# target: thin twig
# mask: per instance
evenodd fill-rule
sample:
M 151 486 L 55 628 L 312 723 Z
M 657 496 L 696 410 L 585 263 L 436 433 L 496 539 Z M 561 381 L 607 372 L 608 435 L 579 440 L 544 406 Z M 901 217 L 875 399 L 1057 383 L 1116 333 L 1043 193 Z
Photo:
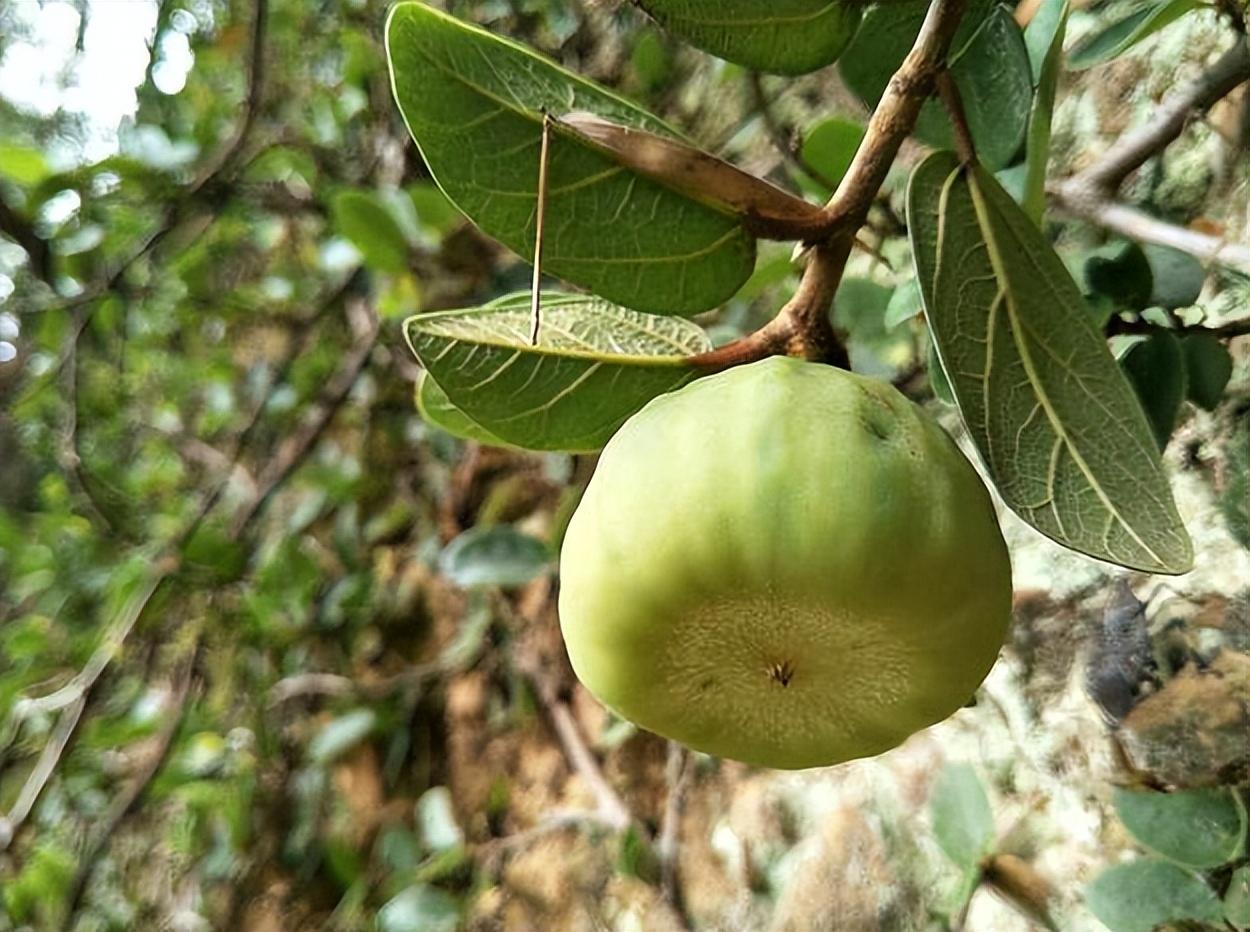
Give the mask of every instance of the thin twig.
M 959 90 L 949 70 L 944 68 L 936 77 L 936 85 L 939 96 L 951 120 L 954 130 L 956 151 L 965 165 L 971 165 L 977 162 L 975 145 Z
M 665 772 L 667 795 L 659 833 L 656 844 L 656 852 L 660 863 L 661 889 L 672 907 L 680 914 L 684 913 L 678 874 L 678 861 L 681 817 L 684 806 L 684 798 L 693 770 L 689 754 L 680 743 L 669 741 Z
M 627 806 L 604 777 L 598 764 L 581 734 L 567 702 L 558 695 L 554 686 L 541 667 L 527 664 L 526 673 L 547 715 L 570 765 L 581 778 L 595 799 L 597 819 L 616 831 L 622 831 L 634 821 Z
M 127 817 L 134 812 L 151 783 L 164 765 L 182 722 L 195 679 L 195 669 L 200 642 L 197 634 L 168 705 L 164 711 L 163 723 L 146 755 L 144 762 L 131 781 L 114 800 L 103 820 L 102 827 L 97 831 L 80 856 L 77 870 L 68 888 L 65 929 L 72 928 L 76 912 L 100 856 Z
M 32 772 L 23 786 L 7 816 L 0 817 L 0 852 L 6 849 L 28 817 L 59 762 L 65 748 L 73 734 L 86 703 L 86 697 L 80 694 L 62 713 Z
M 795 168 L 831 192 L 838 184 L 831 179 L 804 157 L 801 149 L 791 143 L 791 134 L 777 120 L 763 87 L 761 75 L 757 72 L 749 72 L 748 81 L 752 94 L 755 110 L 760 116 L 767 136 L 775 149 Z
M 538 346 L 541 317 L 541 302 L 540 289 L 542 269 L 542 257 L 549 160 L 549 143 L 551 131 L 551 116 L 544 112 L 542 124 L 536 199 L 535 240 L 533 259 L 533 273 L 531 291 L 531 301 L 529 341 L 531 346 Z

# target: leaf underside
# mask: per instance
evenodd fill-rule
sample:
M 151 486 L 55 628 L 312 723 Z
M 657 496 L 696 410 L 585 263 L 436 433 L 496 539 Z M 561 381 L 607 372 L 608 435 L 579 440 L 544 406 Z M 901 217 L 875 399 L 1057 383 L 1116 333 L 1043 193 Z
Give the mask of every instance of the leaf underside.
M 455 437 L 495 446 L 512 446 L 478 424 L 452 403 L 443 390 L 427 371 L 419 374 L 415 392 L 415 402 L 421 417 L 428 423 Z
M 703 373 L 686 359 L 712 347 L 704 331 L 692 322 L 638 313 L 592 297 L 544 294 L 538 346 L 529 346 L 530 297 L 517 293 L 480 308 L 422 315 L 408 319 L 404 329 L 411 348 L 449 402 L 468 422 L 505 443 L 536 450 L 592 451 L 602 447 L 623 421 L 656 396 L 673 390 Z M 461 425 L 461 436 L 472 431 Z
M 1067 547 L 1116 564 L 1152 572 L 1185 573 L 1193 563 L 1192 546 L 1177 511 L 1147 420 L 1102 337 L 1087 318 L 1076 284 L 1038 229 L 984 168 L 963 168 L 952 153 L 935 153 L 915 170 L 908 191 L 908 222 L 927 320 L 965 424 L 1004 502 L 1034 528 Z
M 720 57 L 756 70 L 793 75 L 808 73 L 835 61 L 853 37 L 860 20 L 860 7 L 845 0 L 739 0 L 729 3 L 724 0 L 637 0 L 639 6 L 647 12 L 664 28 L 693 45 Z
M 386 38 L 395 98 L 425 162 L 447 196 L 485 232 L 528 258 L 533 254 L 543 113 L 586 111 L 617 123 L 680 139 L 674 130 L 632 103 L 565 70 L 524 47 L 417 3 L 397 4 L 388 20 Z M 666 314 L 691 314 L 709 309 L 729 298 L 752 273 L 756 244 L 737 216 L 695 200 L 616 163 L 610 156 L 571 135 L 553 134 L 550 140 L 543 269 L 625 306 Z

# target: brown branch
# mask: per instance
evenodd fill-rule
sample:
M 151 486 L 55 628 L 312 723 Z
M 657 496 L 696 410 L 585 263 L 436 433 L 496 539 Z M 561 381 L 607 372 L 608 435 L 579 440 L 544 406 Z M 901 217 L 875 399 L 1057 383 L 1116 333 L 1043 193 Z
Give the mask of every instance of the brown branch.
M 276 491 L 296 469 L 320 439 L 347 397 L 368 362 L 379 333 L 379 321 L 374 311 L 361 301 L 357 307 L 363 315 L 363 332 L 356 345 L 348 354 L 339 371 L 327 384 L 320 403 L 316 405 L 309 419 L 299 430 L 284 441 L 270 464 L 258 477 L 258 491 L 254 498 L 240 509 L 232 523 L 231 537 L 238 539 L 262 510 Z
M 1128 175 L 1179 137 L 1195 115 L 1202 114 L 1242 83 L 1250 79 L 1250 51 L 1244 38 L 1240 39 L 1206 72 L 1178 89 L 1155 108 L 1149 121 L 1119 138 L 1094 164 L 1068 181 L 1106 193 L 1115 192 Z
M 684 917 L 684 905 L 681 893 L 677 867 L 679 850 L 681 816 L 684 806 L 684 799 L 693 771 L 693 763 L 688 752 L 679 742 L 669 741 L 665 772 L 667 793 L 659 834 L 656 843 L 656 853 L 660 864 L 661 886 L 662 891 L 674 910 Z
M 847 367 L 846 350 L 829 321 L 829 311 L 858 229 L 862 227 L 904 139 L 910 134 L 923 104 L 932 92 L 936 76 L 943 67 L 947 49 L 963 14 L 966 0 L 932 0 L 912 49 L 892 77 L 868 124 L 865 136 L 847 172 L 824 209 L 825 221 L 821 236 L 811 247 L 808 263 L 796 294 L 769 323 L 757 331 L 716 350 L 690 358 L 693 364 L 719 369 L 784 353 Z
M 944 69 L 936 76 L 936 85 L 939 96 L 949 116 L 954 129 L 956 151 L 965 165 L 975 164 L 977 160 L 973 138 L 959 90 L 949 70 Z
M 86 703 L 85 694 L 71 702 L 60 717 L 34 768 L 22 788 L 7 816 L 0 816 L 0 852 L 7 848 L 29 815 L 60 760 L 62 754 L 73 734 Z
M 1180 136 L 1190 121 L 1250 78 L 1250 50 L 1242 37 L 1206 72 L 1178 89 L 1157 107 L 1149 121 L 1122 136 L 1094 164 L 1070 178 L 1047 186 L 1047 193 L 1060 209 L 1137 241 L 1168 246 L 1197 257 L 1205 263 L 1218 263 L 1244 272 L 1250 269 L 1250 248 L 1171 224 L 1116 201 L 1116 193 L 1126 177 Z

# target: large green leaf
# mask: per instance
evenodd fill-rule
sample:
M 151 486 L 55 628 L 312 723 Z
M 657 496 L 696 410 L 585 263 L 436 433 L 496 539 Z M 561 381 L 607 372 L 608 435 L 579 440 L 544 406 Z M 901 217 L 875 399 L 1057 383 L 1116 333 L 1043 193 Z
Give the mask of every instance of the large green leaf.
M 1135 9 L 1110 25 L 1091 34 L 1078 43 L 1069 56 L 1069 66 L 1074 70 L 1082 70 L 1115 58 L 1133 46 L 1191 11 L 1206 6 L 1199 0 L 1160 0 Z
M 397 4 L 388 21 L 386 38 L 395 98 L 425 161 L 446 195 L 486 232 L 527 257 L 533 253 L 543 115 L 585 111 L 615 122 L 679 139 L 671 128 L 631 103 L 563 69 L 518 44 L 414 2 Z M 756 246 L 737 215 L 688 197 L 618 164 L 609 155 L 568 133 L 556 132 L 551 136 L 544 245 L 544 269 L 621 304 L 658 313 L 689 314 L 709 309 L 731 296 L 752 272 Z
M 1112 932 L 1151 932 L 1158 926 L 1169 921 L 1188 920 L 1217 924 L 1221 921 L 1222 905 L 1208 885 L 1198 876 L 1172 863 L 1150 859 L 1141 859 L 1109 868 L 1098 875 L 1086 890 L 1086 901 L 1091 911 Z
M 860 7 L 845 0 L 635 0 L 666 29 L 693 45 L 718 56 L 756 70 L 791 75 L 807 73 L 832 63 L 850 42 L 860 21 Z
M 1228 787 L 1166 793 L 1118 789 L 1114 796 L 1114 805 L 1121 820 L 1138 841 L 1156 853 L 1185 866 L 1204 869 L 1217 868 L 1236 859 L 1242 852 L 1246 813 Z
M 951 153 L 936 153 L 915 170 L 908 190 L 908 224 L 928 322 L 965 423 L 997 488 L 1007 505 L 1042 533 L 1077 551 L 1129 567 L 1162 573 L 1183 573 L 1192 566 L 1192 545 L 1180 519 L 1147 420 L 1100 333 L 1093 327 L 1076 284 L 1039 230 L 984 169 L 964 168 Z
M 530 449 L 580 451 L 600 449 L 625 419 L 654 397 L 677 388 L 701 374 L 686 358 L 712 348 L 704 331 L 692 322 L 637 313 L 594 298 L 572 295 L 543 295 L 539 345 L 529 345 L 530 296 L 518 293 L 477 309 L 448 311 L 409 318 L 404 327 L 410 346 L 454 406 L 470 421 L 505 442 Z

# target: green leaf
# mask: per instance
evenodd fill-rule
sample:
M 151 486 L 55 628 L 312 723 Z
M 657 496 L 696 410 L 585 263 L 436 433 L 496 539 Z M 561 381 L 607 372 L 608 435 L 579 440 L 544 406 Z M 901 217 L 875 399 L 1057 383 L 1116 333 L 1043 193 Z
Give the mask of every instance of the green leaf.
M 511 446 L 475 422 L 454 405 L 428 372 L 422 372 L 418 379 L 415 394 L 416 405 L 421 416 L 428 423 L 458 438 L 503 447 Z
M 820 173 L 820 181 L 836 186 L 846 173 L 865 134 L 864 126 L 854 121 L 839 117 L 833 117 L 820 122 L 808 130 L 802 143 L 801 152 L 802 161 Z
M 533 254 L 543 112 L 557 116 L 586 110 L 610 121 L 678 139 L 675 131 L 631 103 L 563 69 L 514 42 L 493 35 L 417 2 L 395 5 L 387 24 L 387 44 L 396 101 L 429 169 L 450 200 L 484 230 L 527 258 Z M 752 272 L 756 246 L 738 216 L 685 196 L 619 164 L 601 150 L 569 133 L 551 134 L 543 269 L 624 305 L 663 314 L 691 314 L 711 308 L 731 296 Z
M 459 925 L 459 909 L 451 895 L 436 887 L 425 884 L 419 884 L 408 887 L 382 906 L 377 915 L 377 925 L 379 932 L 455 932 Z
M 1187 375 L 1187 397 L 1195 404 L 1207 410 L 1213 410 L 1219 405 L 1232 374 L 1233 362 L 1227 346 L 1215 334 L 1193 333 L 1185 336 L 1180 341 L 1184 356 Z
M 931 389 L 938 400 L 950 405 L 956 404 L 950 381 L 943 367 L 941 360 L 936 351 L 935 343 L 930 339 L 928 350 L 927 368 Z
M 372 192 L 359 190 L 344 190 L 335 197 L 331 206 L 331 214 L 336 231 L 353 243 L 360 252 L 366 264 L 374 269 L 391 274 L 401 274 L 407 270 L 409 263 L 409 244 L 394 216 L 378 196 Z
M 1025 39 L 1033 69 L 1036 90 L 1026 136 L 1026 172 L 1021 203 L 1026 214 L 1040 226 L 1046 207 L 1045 183 L 1050 151 L 1052 120 L 1059 75 L 1063 64 L 1063 48 L 1069 8 L 1067 0 L 1045 0 L 1025 32 Z
M 543 295 L 539 345 L 529 345 L 530 296 L 518 293 L 477 309 L 442 312 L 410 318 L 404 328 L 411 348 L 457 409 L 499 439 L 529 449 L 581 451 L 600 449 L 624 420 L 657 395 L 672 391 L 701 374 L 685 358 L 712 348 L 703 330 L 691 322 L 642 314 L 597 299 L 572 295 Z
M 506 525 L 485 527 L 474 527 L 457 536 L 442 553 L 439 562 L 440 571 L 457 585 L 466 588 L 489 586 L 514 587 L 530 582 L 548 569 L 551 562 L 551 553 L 544 542 Z
M 940 847 L 953 862 L 964 868 L 975 868 L 991 850 L 994 840 L 994 823 L 988 799 L 974 769 L 968 764 L 951 764 L 946 766 L 936 779 L 931 795 L 930 808 L 934 832 Z
M 28 186 L 38 184 L 50 175 L 51 171 L 42 152 L 35 149 L 18 145 L 0 144 L 0 177 L 5 177 L 21 185 Z
M 717 56 L 755 70 L 788 75 L 804 74 L 833 63 L 852 40 L 860 20 L 860 7 L 843 0 L 660 0 L 635 0 L 664 28 L 693 45 Z
M 1008 166 L 1021 148 L 1029 122 L 1033 99 L 1032 73 L 1023 33 L 1009 10 L 1001 5 L 994 8 L 961 55 L 951 63 L 951 74 L 959 90 L 979 161 L 992 171 Z
M 1226 921 L 1241 931 L 1250 928 L 1250 865 L 1243 865 L 1234 872 L 1232 876 L 1224 898 L 1224 913 Z
M 1096 877 L 1086 890 L 1086 903 L 1093 914 L 1113 932 L 1151 932 L 1157 926 L 1168 921 L 1191 920 L 1213 923 L 1220 923 L 1222 908 L 1220 902 L 1207 884 L 1196 875 L 1174 864 L 1150 859 L 1142 859 L 1108 868 Z
M 1155 853 L 1184 866 L 1202 869 L 1221 867 L 1241 854 L 1245 829 L 1245 814 L 1228 787 L 1167 793 L 1118 789 L 1114 795 L 1114 805 L 1121 820 L 1138 841 Z
M 1185 360 L 1180 343 L 1174 335 L 1165 331 L 1158 331 L 1145 340 L 1133 344 L 1119 362 L 1135 391 L 1149 422 L 1160 450 L 1165 449 L 1175 427 L 1180 406 L 1186 395 L 1186 375 Z
M 322 764 L 331 762 L 365 740 L 373 731 L 377 721 L 377 716 L 370 708 L 357 708 L 330 721 L 312 740 L 309 746 L 309 756 L 314 762 Z
M 1083 273 L 1087 289 L 1090 293 L 1102 295 L 1111 300 L 1116 308 L 1139 310 L 1149 305 L 1154 284 L 1152 269 L 1145 253 L 1138 244 L 1128 241 L 1116 241 L 1091 252 L 1085 263 Z
M 1193 564 L 1192 545 L 1179 516 L 1147 420 L 1063 264 L 1038 229 L 985 170 L 963 168 L 952 153 L 936 153 L 915 169 L 908 189 L 908 225 L 928 323 L 962 415 L 987 470 L 1007 505 L 1035 528 L 1065 546 L 1100 559 L 1148 571 L 1182 574 Z
M 1198 260 L 1191 255 L 1169 247 L 1146 243 L 1142 248 L 1152 273 L 1153 285 L 1149 301 L 1150 305 L 1170 309 L 1189 307 L 1198 302 L 1206 277 L 1206 271 Z
M 1110 25 L 1089 35 L 1076 45 L 1068 57 L 1068 65 L 1073 70 L 1082 70 L 1110 60 L 1120 55 L 1136 44 L 1188 13 L 1205 5 L 1198 0 L 1163 0 L 1136 9 Z
M 921 313 L 923 309 L 919 284 L 916 278 L 911 278 L 899 285 L 891 295 L 884 314 L 884 325 L 887 330 L 892 330 L 904 322 L 913 318 Z

